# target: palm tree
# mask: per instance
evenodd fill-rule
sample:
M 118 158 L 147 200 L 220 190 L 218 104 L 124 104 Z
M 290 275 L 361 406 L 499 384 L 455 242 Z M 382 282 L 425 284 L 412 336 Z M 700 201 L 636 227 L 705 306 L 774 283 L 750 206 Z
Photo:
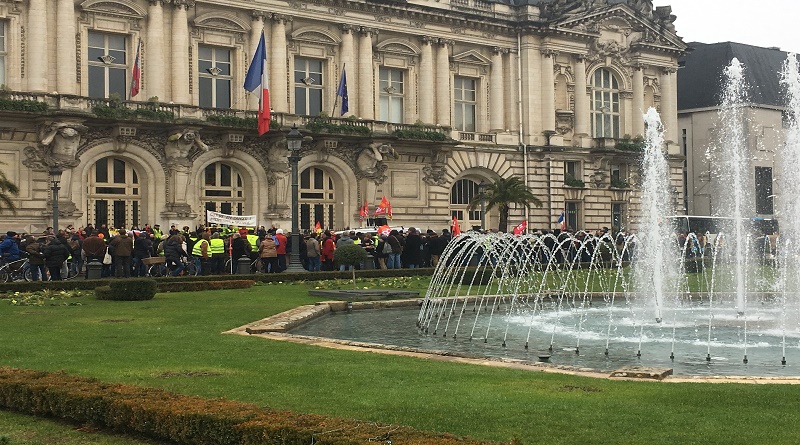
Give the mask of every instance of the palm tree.
M 4 171 L 0 170 L 0 210 L 5 209 L 9 209 L 13 212 L 15 212 L 15 207 L 10 195 L 17 196 L 19 192 L 19 188 L 7 178 Z M 0 164 L 5 165 L 1 161 Z
M 492 182 L 488 183 L 485 187 L 484 197 L 485 201 L 485 210 L 488 211 L 496 207 L 498 208 L 500 214 L 499 231 L 504 232 L 508 229 L 509 212 L 511 204 L 516 204 L 530 208 L 531 204 L 541 208 L 542 202 L 532 192 L 528 186 L 518 176 L 513 176 L 506 178 L 499 178 Z M 469 209 L 474 210 L 480 207 L 481 203 L 481 197 L 478 193 L 472 199 L 469 204 Z

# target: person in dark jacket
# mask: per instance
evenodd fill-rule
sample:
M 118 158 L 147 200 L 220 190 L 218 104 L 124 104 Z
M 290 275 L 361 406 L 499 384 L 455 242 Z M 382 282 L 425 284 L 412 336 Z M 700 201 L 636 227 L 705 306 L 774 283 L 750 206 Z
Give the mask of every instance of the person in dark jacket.
M 164 253 L 166 260 L 167 267 L 171 270 L 171 276 L 177 276 L 184 270 L 184 264 L 181 257 L 188 257 L 187 253 L 183 250 L 183 238 L 180 234 L 176 234 L 169 237 L 164 243 Z
M 64 262 L 66 261 L 70 254 L 66 243 L 62 243 L 57 237 L 49 237 L 46 245 L 42 248 L 42 252 L 45 264 L 50 272 L 50 277 L 51 281 L 58 281 L 62 280 L 61 269 Z
M 397 269 L 401 268 L 401 254 L 403 250 L 403 239 L 397 230 L 391 230 L 391 231 L 385 242 L 391 245 L 391 252 L 387 259 L 387 269 Z
M 133 240 L 127 233 L 125 229 L 119 229 L 119 235 L 113 238 L 109 244 L 114 254 L 115 276 L 118 278 L 130 278 L 131 274 L 131 257 L 133 253 Z
M 25 249 L 28 255 L 32 281 L 47 280 L 47 270 L 45 264 L 44 257 L 41 252 L 42 244 L 35 239 L 32 235 L 28 235 L 26 242 L 26 247 Z
M 415 227 L 409 227 L 407 235 L 405 239 L 405 245 L 401 257 L 403 266 L 407 268 L 416 268 L 421 267 L 422 249 L 422 239 Z
M 143 259 L 151 257 L 153 244 L 149 238 L 150 236 L 148 232 L 142 231 L 134 241 L 133 254 L 133 272 L 135 276 L 146 276 L 146 269 L 145 265 L 142 261 Z

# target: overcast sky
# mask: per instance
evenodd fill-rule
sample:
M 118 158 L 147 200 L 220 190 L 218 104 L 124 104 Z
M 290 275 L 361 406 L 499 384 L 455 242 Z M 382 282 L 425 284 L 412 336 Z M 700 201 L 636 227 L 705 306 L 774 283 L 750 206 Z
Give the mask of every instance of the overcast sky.
M 800 52 L 800 0 L 763 0 L 759 2 L 748 0 L 653 0 L 655 6 L 671 5 L 677 19 L 675 23 L 678 34 L 687 42 L 696 41 L 704 43 L 713 43 L 729 41 L 764 47 L 778 47 L 782 50 L 790 52 Z

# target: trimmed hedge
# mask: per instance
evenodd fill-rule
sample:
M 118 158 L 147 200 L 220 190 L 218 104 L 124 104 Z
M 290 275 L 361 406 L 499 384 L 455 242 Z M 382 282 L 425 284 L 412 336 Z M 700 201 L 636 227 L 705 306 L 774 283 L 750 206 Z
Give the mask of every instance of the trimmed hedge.
M 0 407 L 32 415 L 50 416 L 110 429 L 122 433 L 142 435 L 179 444 L 256 445 L 261 444 L 305 445 L 312 443 L 323 445 L 343 445 L 384 443 L 390 441 L 410 445 L 467 445 L 492 444 L 467 438 L 421 431 L 406 427 L 261 408 L 255 405 L 221 399 L 204 399 L 199 397 L 174 394 L 159 389 L 104 383 L 96 380 L 59 373 L 0 367 Z
M 211 290 L 234 289 L 245 289 L 251 287 L 255 284 L 255 280 L 246 280 L 238 279 L 236 280 L 199 281 L 181 282 L 162 282 L 158 283 L 158 292 L 174 292 L 197 291 Z
M 154 297 L 158 290 L 158 284 L 154 279 L 140 278 L 133 279 L 124 279 L 111 281 L 108 286 L 102 286 L 94 289 L 97 299 L 102 300 L 129 301 L 139 301 L 150 300 Z
M 268 274 L 245 274 L 169 277 L 149 278 L 161 284 L 166 283 L 180 283 L 184 285 L 191 282 L 226 281 L 249 280 L 266 283 L 271 282 L 312 281 L 340 279 L 351 279 L 351 272 L 338 271 L 285 273 Z M 111 282 L 126 281 L 131 279 L 115 279 L 85 280 L 78 278 L 69 281 L 0 283 L 0 295 L 8 293 L 47 290 L 93 290 L 102 286 L 108 286 Z M 363 278 L 429 276 L 433 274 L 433 268 L 418 268 L 414 269 L 375 269 L 358 271 L 358 277 Z

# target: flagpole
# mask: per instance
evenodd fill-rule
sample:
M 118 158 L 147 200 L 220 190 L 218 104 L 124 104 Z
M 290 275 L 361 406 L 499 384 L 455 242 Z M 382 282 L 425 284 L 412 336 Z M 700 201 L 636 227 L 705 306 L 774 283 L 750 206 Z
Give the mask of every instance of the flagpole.
M 333 106 L 333 108 L 330 116 L 334 118 L 335 114 L 338 102 L 339 97 L 338 90 L 339 90 L 337 87 L 337 92 Z M 342 71 L 340 72 L 344 73 L 345 71 L 346 63 L 342 63 Z M 340 84 L 341 82 L 341 74 L 340 76 Z
M 141 45 L 141 38 L 139 38 L 137 44 L 136 55 L 134 58 L 134 65 L 131 72 L 132 77 L 134 76 L 134 72 L 136 68 L 137 63 L 141 63 L 140 59 Z M 132 100 L 133 97 L 132 92 L 133 92 L 131 88 L 133 84 L 131 84 L 128 89 L 127 96 L 127 100 Z M 131 79 L 132 82 L 135 81 L 139 84 L 139 88 L 141 88 L 140 82 L 141 76 L 140 73 L 139 80 Z

